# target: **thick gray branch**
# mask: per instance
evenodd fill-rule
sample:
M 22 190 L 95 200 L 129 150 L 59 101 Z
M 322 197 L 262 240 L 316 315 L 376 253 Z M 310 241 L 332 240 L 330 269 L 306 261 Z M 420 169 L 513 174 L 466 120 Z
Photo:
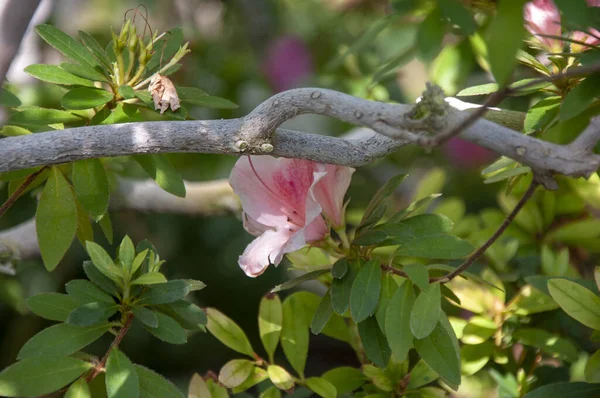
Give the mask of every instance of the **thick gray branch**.
M 380 103 L 357 98 L 335 91 L 313 88 L 291 90 L 278 94 L 265 101 L 244 118 L 227 120 L 148 122 L 84 127 L 9 138 L 0 140 L 0 172 L 22 169 L 41 165 L 63 163 L 88 158 L 106 157 L 145 153 L 166 153 L 181 152 L 212 153 L 236 155 L 247 154 L 270 154 L 278 156 L 302 158 L 323 162 L 353 166 L 364 165 L 410 143 L 404 138 L 427 134 L 431 127 L 427 120 L 411 120 L 411 105 Z M 572 176 L 588 176 L 600 166 L 600 157 L 589 151 L 575 155 L 572 146 L 552 144 L 517 132 L 501 125 L 485 120 L 479 120 L 462 133 L 462 137 L 520 162 L 542 173 L 556 173 Z M 298 115 L 308 113 L 326 115 L 351 124 L 372 128 L 379 133 L 355 139 L 344 139 L 279 129 L 280 125 Z M 462 108 L 463 101 L 450 101 L 450 110 L 441 118 L 436 118 L 436 126 L 446 128 L 459 122 L 468 115 Z

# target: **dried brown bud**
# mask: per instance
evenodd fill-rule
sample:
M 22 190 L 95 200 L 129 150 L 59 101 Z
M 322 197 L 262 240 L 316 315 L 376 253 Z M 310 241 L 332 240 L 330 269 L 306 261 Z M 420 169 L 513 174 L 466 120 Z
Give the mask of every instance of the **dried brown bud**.
M 170 79 L 157 73 L 152 76 L 148 89 L 152 96 L 156 110 L 160 110 L 160 114 L 162 114 L 170 107 L 171 111 L 176 111 L 180 106 L 180 102 L 175 87 Z

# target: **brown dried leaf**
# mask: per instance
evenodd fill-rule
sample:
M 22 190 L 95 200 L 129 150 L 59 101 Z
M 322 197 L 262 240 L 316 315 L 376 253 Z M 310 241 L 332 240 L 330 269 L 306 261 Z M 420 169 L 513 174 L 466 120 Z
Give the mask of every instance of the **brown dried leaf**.
M 153 75 L 149 85 L 148 90 L 151 94 L 155 105 L 155 109 L 160 111 L 161 115 L 170 107 L 172 111 L 176 111 L 180 106 L 180 100 L 176 91 L 175 87 L 170 79 L 157 73 Z

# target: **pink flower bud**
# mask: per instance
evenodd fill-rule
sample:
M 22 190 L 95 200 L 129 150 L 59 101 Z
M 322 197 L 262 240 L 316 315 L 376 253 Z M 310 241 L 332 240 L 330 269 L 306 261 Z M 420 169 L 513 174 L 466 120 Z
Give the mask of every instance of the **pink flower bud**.
M 540 43 L 544 45 L 547 49 L 552 51 L 556 50 L 559 51 L 562 47 L 562 40 L 540 36 L 542 34 L 544 35 L 561 36 L 561 19 L 559 11 L 552 0 L 533 0 L 524 5 L 524 11 L 525 25 L 529 32 L 533 34 Z

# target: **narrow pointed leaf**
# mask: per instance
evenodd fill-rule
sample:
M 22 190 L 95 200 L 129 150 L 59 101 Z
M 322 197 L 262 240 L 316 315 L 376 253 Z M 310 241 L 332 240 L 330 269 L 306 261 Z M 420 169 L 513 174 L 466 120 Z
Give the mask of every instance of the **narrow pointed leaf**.
M 71 311 L 75 309 L 79 304 L 77 300 L 67 295 L 58 293 L 40 293 L 27 299 L 26 303 L 33 313 L 46 319 L 57 321 L 64 322 Z
M 276 349 L 278 344 L 282 327 L 282 304 L 278 295 L 274 294 L 270 294 L 263 297 L 260 303 L 258 317 L 259 334 L 269 358 L 273 358 Z
M 139 398 L 184 398 L 183 394 L 179 391 L 175 385 L 157 373 L 149 369 L 139 365 L 133 364 L 134 368 L 137 374 L 139 382 Z
M 387 365 L 390 358 L 391 352 L 385 336 L 380 329 L 375 317 L 370 317 L 357 325 L 360 338 L 368 358 L 376 365 L 381 368 L 385 368 Z
M 309 331 L 308 321 L 306 319 L 304 305 L 302 299 L 296 294 L 292 294 L 285 299 L 283 303 L 283 320 L 281 334 L 281 342 L 284 353 L 288 361 L 299 375 L 303 378 L 308 353 Z
M 114 298 L 109 295 L 94 284 L 86 280 L 72 280 L 65 285 L 67 293 L 82 303 L 87 303 L 101 301 L 110 304 L 115 304 Z
M 371 260 L 361 267 L 355 279 L 352 286 L 350 298 L 350 308 L 353 319 L 358 323 L 370 316 L 375 312 L 379 299 L 381 287 L 381 269 L 378 260 Z
M 147 331 L 157 338 L 171 344 L 185 344 L 187 341 L 187 333 L 183 327 L 172 318 L 164 314 L 155 311 L 154 314 L 158 321 L 158 327 L 146 327 Z
M 242 359 L 235 359 L 226 363 L 221 369 L 219 373 L 218 379 L 221 384 L 228 388 L 233 388 L 238 386 L 244 382 L 251 375 L 254 365 L 254 363 L 248 360 Z
M 324 329 L 328 322 L 331 318 L 333 314 L 333 309 L 331 305 L 330 290 L 328 290 L 321 300 L 316 310 L 311 323 L 311 330 L 313 334 L 319 334 Z
M 428 289 L 421 292 L 414 302 L 413 310 L 410 317 L 410 327 L 413 334 L 417 339 L 421 339 L 427 336 L 433 331 L 437 324 L 441 313 L 441 291 L 439 282 L 430 285 Z
M 91 398 L 91 392 L 87 382 L 84 378 L 81 378 L 70 386 L 65 395 L 64 398 Z
M 73 163 L 72 176 L 73 187 L 78 200 L 86 211 L 95 219 L 97 219 L 106 213 L 110 194 L 108 180 L 104 167 L 99 159 L 87 159 Z
M 390 301 L 386 312 L 385 329 L 386 334 L 392 352 L 398 361 L 405 360 L 409 351 L 413 346 L 413 335 L 410 329 L 410 317 L 414 307 L 415 296 L 411 281 L 407 281 L 397 288 Z
M 82 326 L 88 326 L 107 321 L 109 318 L 117 312 L 118 307 L 115 303 L 111 304 L 103 302 L 91 302 L 79 306 L 72 311 L 67 318 L 66 322 L 73 325 Z
M 139 385 L 138 376 L 132 363 L 118 348 L 113 348 L 107 360 L 106 365 L 105 378 L 106 390 L 108 398 L 130 398 L 139 396 Z
M 154 312 L 154 311 L 148 309 L 144 307 L 134 307 L 132 310 L 135 319 L 136 319 L 146 326 L 152 328 L 156 328 L 158 325 L 158 319 Z
M 247 337 L 243 330 L 234 322 L 216 309 L 212 308 L 206 308 L 208 319 L 207 327 L 210 333 L 225 345 L 230 348 L 240 353 L 253 357 L 253 350 Z

